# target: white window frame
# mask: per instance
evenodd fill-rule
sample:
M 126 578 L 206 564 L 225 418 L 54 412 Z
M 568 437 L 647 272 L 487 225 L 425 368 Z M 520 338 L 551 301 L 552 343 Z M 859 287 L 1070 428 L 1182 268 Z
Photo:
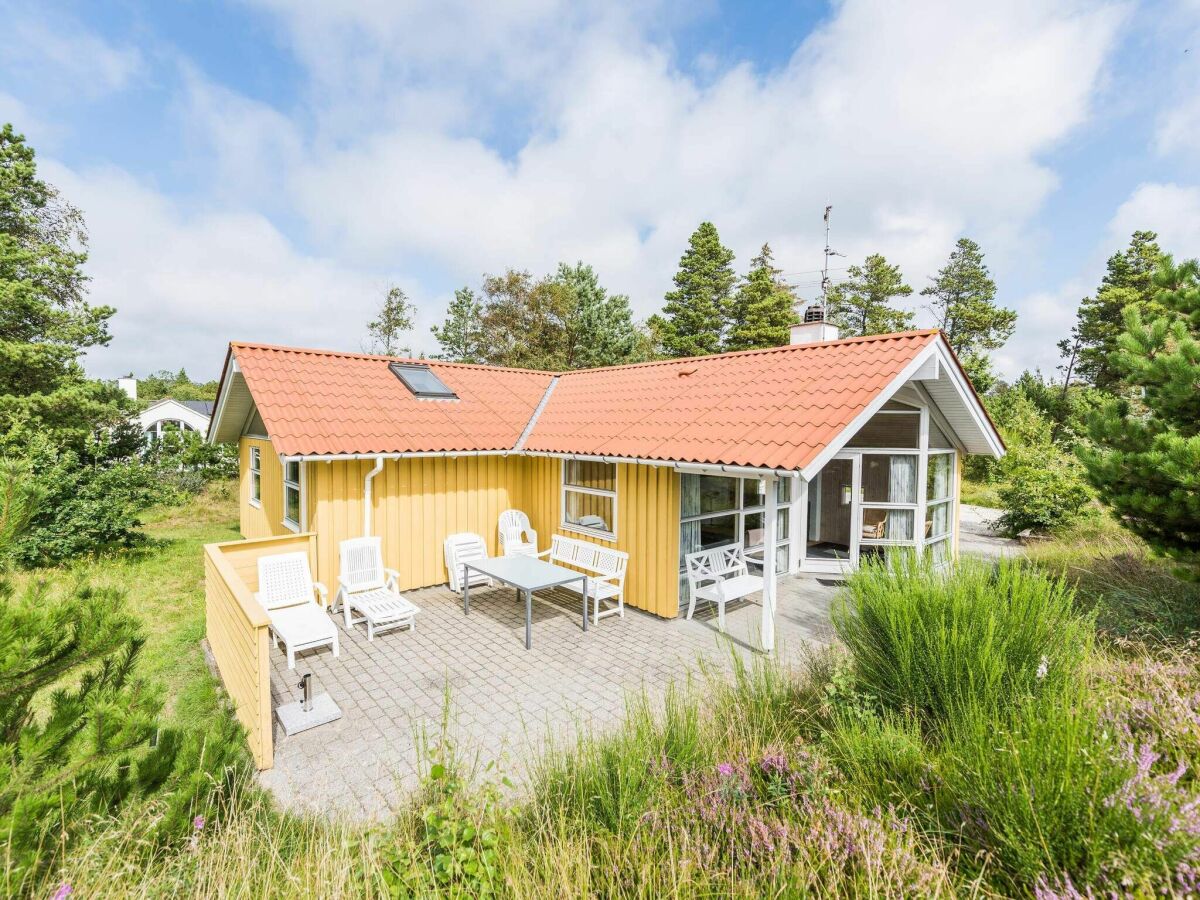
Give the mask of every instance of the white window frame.
M 305 499 L 304 484 L 304 464 L 300 460 L 286 460 L 282 461 L 282 480 L 283 484 L 282 499 L 282 524 L 293 532 L 299 533 L 302 529 L 302 521 L 289 519 L 287 515 L 288 505 L 288 490 L 295 490 L 297 497 L 297 506 L 299 518 L 304 519 L 304 503 Z M 288 479 L 288 469 L 290 464 L 295 464 L 298 472 L 297 480 L 293 481 Z
M 949 460 L 948 489 L 945 497 L 931 500 L 927 498 L 928 490 L 926 486 L 922 502 L 922 521 L 920 525 L 924 552 L 932 553 L 932 548 L 938 544 L 952 541 L 956 530 L 955 513 L 958 489 L 957 478 L 957 450 L 934 448 L 927 451 L 927 459 L 936 456 L 947 456 Z M 925 520 L 929 519 L 929 509 L 944 505 L 949 508 L 949 524 L 945 535 L 924 537 Z M 949 564 L 954 553 L 947 552 L 944 564 Z
M 249 449 L 250 494 L 249 502 L 252 507 L 261 509 L 261 448 L 252 445 Z
M 736 482 L 736 508 L 689 515 L 682 514 L 683 492 L 680 492 L 680 529 L 682 541 L 682 531 L 685 525 L 733 515 L 737 521 L 737 534 L 746 534 L 745 517 L 749 515 L 762 514 L 764 536 L 766 532 L 766 494 L 762 494 L 762 503 L 749 506 L 745 505 L 745 482 L 762 482 L 761 478 L 698 472 L 686 472 L 681 474 L 681 478 L 689 476 L 726 478 Z M 776 491 L 781 484 L 787 484 L 788 500 L 777 500 L 777 515 L 786 520 L 788 536 L 785 540 L 777 538 L 780 531 L 777 519 L 776 528 L 776 565 L 779 566 L 780 554 L 786 563 L 778 574 L 783 575 L 793 571 L 797 562 L 795 558 L 796 538 L 795 526 L 797 485 L 790 479 L 779 478 L 776 482 Z M 765 556 L 765 543 L 743 549 L 750 557 L 748 562 L 761 565 L 760 555 Z M 681 586 L 680 593 L 681 604 L 685 601 L 686 580 L 684 576 L 685 568 L 682 564 L 679 569 Z
M 619 471 L 616 463 L 607 463 L 602 460 L 579 460 L 563 459 L 560 468 L 560 526 L 563 530 L 608 541 L 617 541 L 618 503 L 618 492 L 616 488 L 619 476 Z M 612 498 L 612 515 L 611 530 L 603 531 L 568 522 L 567 517 L 567 501 L 568 493 L 573 493 Z M 567 484 L 568 463 L 573 461 L 584 462 L 595 462 L 612 466 L 614 490 L 610 491 Z

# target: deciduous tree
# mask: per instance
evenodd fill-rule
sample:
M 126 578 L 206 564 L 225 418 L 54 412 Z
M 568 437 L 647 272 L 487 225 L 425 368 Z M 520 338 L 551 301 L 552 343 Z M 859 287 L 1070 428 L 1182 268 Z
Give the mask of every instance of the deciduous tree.
M 1015 329 L 1016 312 L 995 304 L 996 284 L 991 278 L 978 244 L 965 237 L 959 239 L 946 264 L 920 294 L 930 298 L 930 310 L 978 390 L 984 392 L 995 382 L 988 351 L 1003 347 Z
M 367 328 L 369 348 L 369 352 L 392 356 L 398 355 L 407 356 L 411 351 L 409 346 L 403 343 L 403 336 L 412 329 L 416 308 L 408 299 L 404 291 L 399 286 L 390 286 L 386 292 L 384 300 L 377 317 L 368 324 Z
M 893 307 L 893 300 L 912 295 L 913 289 L 905 282 L 899 267 L 892 265 L 879 253 L 867 256 L 862 266 L 854 265 L 847 270 L 847 278 L 833 287 L 829 294 L 828 317 L 839 329 L 841 336 L 847 337 L 903 331 L 912 327 L 914 313 Z
M 724 349 L 729 351 L 778 346 L 788 343 L 789 327 L 795 320 L 794 304 L 795 298 L 793 291 L 781 278 L 781 270 L 774 266 L 769 244 L 764 244 L 758 256 L 752 259 L 749 272 L 743 279 L 728 306 L 729 310 L 726 337 Z
M 95 429 L 121 420 L 122 394 L 114 387 L 87 379 L 78 359 L 86 348 L 108 343 L 108 322 L 115 310 L 108 306 L 90 306 L 86 299 L 86 278 L 82 268 L 86 258 L 86 232 L 80 212 L 61 198 L 56 190 L 38 177 L 35 152 L 9 123 L 0 128 L 0 436 L 0 446 L 19 447 L 31 433 L 58 432 L 63 440 L 84 441 Z

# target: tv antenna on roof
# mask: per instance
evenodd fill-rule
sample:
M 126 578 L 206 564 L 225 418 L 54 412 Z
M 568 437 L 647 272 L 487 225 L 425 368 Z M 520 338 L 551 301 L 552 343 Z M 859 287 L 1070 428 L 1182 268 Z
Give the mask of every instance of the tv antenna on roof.
M 826 305 L 830 281 L 828 275 L 830 257 L 835 256 L 843 257 L 846 255 L 831 249 L 829 241 L 830 231 L 830 218 L 832 206 L 828 204 L 824 210 L 825 237 L 824 260 L 821 275 L 822 306 Z

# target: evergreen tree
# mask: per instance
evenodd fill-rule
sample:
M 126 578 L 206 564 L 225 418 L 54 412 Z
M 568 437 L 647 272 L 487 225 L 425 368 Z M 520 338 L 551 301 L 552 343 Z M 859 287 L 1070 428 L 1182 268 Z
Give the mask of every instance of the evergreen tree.
M 977 390 L 985 393 L 995 381 L 987 351 L 1002 348 L 1015 330 L 1016 312 L 995 304 L 996 286 L 990 275 L 979 246 L 968 238 L 960 238 L 944 267 L 921 294 L 931 298 L 930 308 L 947 340 L 956 353 Z
M 570 291 L 573 299 L 566 330 L 567 348 L 565 369 L 598 367 L 639 361 L 645 358 L 645 337 L 636 326 L 628 297 L 624 295 L 609 295 L 592 267 L 580 261 L 573 266 L 561 262 L 554 278 L 556 282 Z
M 834 286 L 829 293 L 828 317 L 839 329 L 843 337 L 882 334 L 907 330 L 912 327 L 914 316 L 912 312 L 896 309 L 891 304 L 894 299 L 911 295 L 913 290 L 905 281 L 899 267 L 890 265 L 881 254 L 872 254 L 867 257 L 862 266 L 850 266 L 845 280 Z
M 402 336 L 412 328 L 416 307 L 410 302 L 402 289 L 397 286 L 390 286 L 386 292 L 384 300 L 377 317 L 367 325 L 369 352 L 391 356 L 399 355 L 408 356 L 411 351 L 410 347 L 402 344 Z
M 475 293 L 467 286 L 455 291 L 454 299 L 450 302 L 447 317 L 442 326 L 432 326 L 431 330 L 441 349 L 440 353 L 434 355 L 435 359 L 467 363 L 478 363 L 482 361 L 481 337 L 482 303 Z
M 100 427 L 121 421 L 122 394 L 114 387 L 86 379 L 79 359 L 84 349 L 109 342 L 108 321 L 115 311 L 107 306 L 91 307 L 86 300 L 86 277 L 81 269 L 86 259 L 86 233 L 80 212 L 61 199 L 55 189 L 38 178 L 34 150 L 7 124 L 0 128 L 0 436 L 0 449 L 21 447 L 32 433 L 55 433 L 64 440 L 83 441 Z
M 781 270 L 773 265 L 772 254 L 769 244 L 764 244 L 758 256 L 752 259 L 750 268 L 729 305 L 728 329 L 724 349 L 728 351 L 779 346 L 789 343 L 789 326 L 795 321 L 794 303 L 795 299 L 793 291 L 781 278 Z
M 735 278 L 731 264 L 734 258 L 732 251 L 722 245 L 716 228 L 711 222 L 703 222 L 690 237 L 688 249 L 681 258 L 678 272 L 674 275 L 675 290 L 665 294 L 664 316 L 655 316 L 653 325 L 664 351 L 668 356 L 681 357 L 716 353 L 721 350 L 723 326 Z
M 1166 312 L 1155 300 L 1154 274 L 1163 254 L 1156 242 L 1157 235 L 1151 231 L 1136 231 L 1132 236 L 1129 247 L 1108 259 L 1105 274 L 1094 296 L 1085 298 L 1081 301 L 1073 337 L 1077 338 L 1079 346 L 1076 370 L 1079 376 L 1102 391 L 1113 392 L 1120 387 L 1120 372 L 1110 359 L 1117 349 L 1120 337 L 1125 333 L 1124 310 L 1129 307 L 1138 307 L 1144 321 L 1160 318 Z
M 1156 301 L 1165 313 L 1148 322 L 1139 303 L 1129 304 L 1124 313 L 1126 329 L 1109 361 L 1118 380 L 1135 388 L 1138 399 L 1113 397 L 1088 418 L 1089 434 L 1095 446 L 1079 451 L 1091 480 L 1100 496 L 1132 531 L 1168 552 L 1195 559 L 1200 550 L 1200 389 L 1200 261 L 1192 260 L 1176 265 L 1168 254 L 1160 262 L 1153 277 Z

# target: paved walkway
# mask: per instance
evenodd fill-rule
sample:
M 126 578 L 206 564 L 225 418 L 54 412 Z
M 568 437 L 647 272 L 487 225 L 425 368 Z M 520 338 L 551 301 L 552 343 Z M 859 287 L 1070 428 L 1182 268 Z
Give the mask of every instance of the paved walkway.
M 961 508 L 960 519 L 960 552 L 991 558 L 1019 555 L 1023 551 L 1020 541 L 1000 535 L 993 529 L 992 524 L 1003 514 L 1002 510 L 963 504 Z
M 695 620 L 665 620 L 628 608 L 624 618 L 610 617 L 582 633 L 579 598 L 559 591 L 549 601 L 533 604 L 533 650 L 523 649 L 524 613 L 511 588 L 472 590 L 471 615 L 464 616 L 459 598 L 443 587 L 405 593 L 422 609 L 415 631 L 389 631 L 368 643 L 363 625 L 342 634 L 340 659 L 324 648 L 299 655 L 296 670 L 288 671 L 283 653 L 273 650 L 272 694 L 275 705 L 299 699 L 297 684 L 302 673 L 312 672 L 315 693 L 328 692 L 343 712 L 342 719 L 287 738 L 276 726 L 275 767 L 260 777 L 286 807 L 361 818 L 380 817 L 395 808 L 416 781 L 423 739 L 437 739 L 443 719 L 459 750 L 496 763 L 505 774 L 520 780 L 523 762 L 536 753 L 548 734 L 564 739 L 582 727 L 608 728 L 623 718 L 627 696 L 644 691 L 652 698 L 660 697 L 668 682 L 684 680 L 701 658 L 727 666 L 734 652 L 749 656 L 756 643 L 762 607 L 747 602 L 727 607 L 728 639 L 716 632 L 715 611 L 698 612 Z M 777 653 L 793 659 L 812 643 L 831 641 L 828 609 L 834 593 L 832 582 L 801 575 L 780 579 L 777 624 Z

